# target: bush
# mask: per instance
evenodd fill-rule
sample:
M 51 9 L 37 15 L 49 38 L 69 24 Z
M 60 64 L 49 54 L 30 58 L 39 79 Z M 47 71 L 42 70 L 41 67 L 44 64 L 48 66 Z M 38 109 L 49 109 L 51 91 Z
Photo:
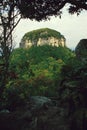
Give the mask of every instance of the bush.
M 7 84 L 6 89 L 4 95 L 6 102 L 7 102 L 6 106 L 8 109 L 13 111 L 14 110 L 20 107 L 22 107 L 26 104 L 27 100 L 29 97 L 29 85 L 26 81 L 20 80 L 17 80 L 13 81 L 8 83 L 10 84 Z
M 37 77 L 33 77 L 27 80 L 25 80 L 21 79 L 23 80 L 16 79 L 18 80 L 10 81 L 7 85 L 4 93 L 4 97 L 6 102 L 6 108 L 7 108 L 12 111 L 14 111 L 14 110 L 19 108 L 25 106 L 27 102 L 28 101 L 30 96 L 35 96 L 39 95 L 40 96 L 46 96 L 50 97 L 51 96 L 55 96 L 57 95 L 56 90 L 55 84 L 54 80 L 51 79 L 43 75 L 38 75 Z

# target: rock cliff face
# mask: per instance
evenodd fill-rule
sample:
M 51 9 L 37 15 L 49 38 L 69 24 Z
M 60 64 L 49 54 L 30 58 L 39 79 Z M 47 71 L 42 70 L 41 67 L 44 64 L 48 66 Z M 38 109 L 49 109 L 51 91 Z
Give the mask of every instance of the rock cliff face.
M 22 48 L 28 48 L 34 45 L 35 46 L 50 45 L 59 47 L 57 46 L 64 46 L 62 47 L 66 46 L 66 42 L 65 44 L 66 40 L 65 37 L 58 32 L 54 30 L 46 28 L 44 29 L 40 29 L 29 32 L 24 35 L 21 41 L 20 46 Z

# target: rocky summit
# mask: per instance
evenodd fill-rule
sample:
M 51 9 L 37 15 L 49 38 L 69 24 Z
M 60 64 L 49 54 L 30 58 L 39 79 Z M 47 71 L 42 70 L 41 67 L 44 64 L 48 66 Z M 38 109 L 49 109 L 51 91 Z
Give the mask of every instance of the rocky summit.
M 38 46 L 47 45 L 58 46 L 56 47 L 62 46 L 62 47 L 66 46 L 66 40 L 64 36 L 59 32 L 48 28 L 41 28 L 43 29 L 34 30 L 25 34 L 22 39 L 20 43 L 20 47 L 23 48 L 28 48 L 32 46 Z

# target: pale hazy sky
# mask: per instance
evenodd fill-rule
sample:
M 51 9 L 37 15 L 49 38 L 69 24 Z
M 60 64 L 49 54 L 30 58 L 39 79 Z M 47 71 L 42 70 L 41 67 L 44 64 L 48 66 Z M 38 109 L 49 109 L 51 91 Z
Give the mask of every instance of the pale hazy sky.
M 54 18 L 56 17 L 51 17 L 51 20 L 49 21 L 44 21 L 38 22 L 34 20 L 35 21 L 28 20 L 30 19 L 21 20 L 20 22 L 15 29 L 14 34 L 14 38 L 16 43 L 16 47 L 18 47 L 21 40 L 21 39 L 25 33 L 30 31 L 42 28 L 48 28 L 53 29 L 58 31 L 63 35 L 64 35 L 66 39 L 66 43 L 67 47 L 72 48 L 70 49 L 74 49 L 78 43 L 81 39 L 87 38 L 87 12 L 85 11 L 83 11 L 78 17 L 75 13 L 75 15 L 71 15 L 69 14 L 65 11 L 62 16 L 61 19 L 58 17 Z

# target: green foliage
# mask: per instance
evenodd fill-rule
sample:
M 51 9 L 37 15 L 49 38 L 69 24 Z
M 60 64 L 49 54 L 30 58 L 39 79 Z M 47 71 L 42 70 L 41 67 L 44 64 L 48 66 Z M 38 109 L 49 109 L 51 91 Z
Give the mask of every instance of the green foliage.
M 61 98 L 65 104 L 68 103 L 68 105 L 70 113 L 71 115 L 74 112 L 78 111 L 80 109 L 87 108 L 87 100 L 86 102 L 87 94 L 87 81 L 86 83 L 87 79 L 87 63 L 86 61 L 82 62 L 76 58 L 71 59 L 66 65 L 64 65 L 61 71 L 62 77 L 61 85 L 59 90 L 61 97 Z
M 33 20 L 34 19 L 38 20 L 39 21 L 43 19 L 46 20 L 46 19 L 50 19 L 50 16 L 57 16 L 61 17 L 62 11 L 66 4 L 70 5 L 67 8 L 68 12 L 72 14 L 77 13 L 77 15 L 79 15 L 83 9 L 87 10 L 86 1 L 82 0 L 77 1 L 79 0 L 71 1 L 73 0 L 69 1 L 71 0 L 62 0 L 60 1 L 56 0 L 46 1 L 40 0 L 42 1 L 36 0 L 37 1 L 33 0 L 35 1 L 32 0 L 31 3 L 28 1 L 27 0 L 19 2 L 18 6 L 21 13 L 24 18 L 29 18 Z
M 29 58 L 29 55 L 27 51 L 27 50 L 20 48 L 16 49 L 12 52 L 12 54 L 10 58 L 10 69 L 14 71 L 18 74 L 18 76 L 22 78 L 23 76 L 25 78 L 30 76 L 30 69 L 29 71 L 30 62 L 28 56 Z
M 69 59 L 68 58 L 73 56 L 75 55 L 71 52 L 72 51 L 65 47 L 54 47 L 47 45 L 43 45 L 45 46 L 31 47 L 29 50 L 29 57 L 30 61 L 34 64 L 36 64 L 46 59 L 47 58 L 52 57 L 57 60 L 60 59 L 61 59 L 65 62 L 67 62 L 65 61 Z
M 81 51 L 82 53 L 80 53 L 82 57 L 81 58 L 78 58 L 78 55 L 76 54 L 76 57 L 74 57 L 70 59 L 66 63 L 67 63 L 62 66 L 62 68 L 61 68 L 61 82 L 60 82 L 60 87 L 58 88 L 58 92 L 60 96 L 60 100 L 62 107 L 66 108 L 68 112 L 68 114 L 67 114 L 68 118 L 70 118 L 71 121 L 71 124 L 70 125 L 71 125 L 71 128 L 73 130 L 73 129 L 83 130 L 83 129 L 86 130 L 87 129 L 86 121 L 87 121 L 87 116 L 86 116 L 86 113 L 87 113 L 87 101 L 86 98 L 87 98 L 87 60 L 86 60 L 87 58 L 86 58 L 86 55 L 84 55 L 84 50 L 83 50 L 83 53 L 82 50 Z M 82 48 L 79 48 L 79 49 L 82 49 Z M 85 47 L 84 49 L 86 49 Z M 79 51 L 80 52 L 80 50 Z M 79 125 L 79 124 L 81 124 Z M 86 54 L 87 54 L 87 53 Z M 83 54 L 83 55 L 82 55 Z
M 20 48 L 13 50 L 12 54 L 10 58 L 10 70 L 11 70 L 16 73 L 17 77 L 16 79 L 9 79 L 9 81 L 7 84 L 4 94 L 4 98 L 9 109 L 13 110 L 17 108 L 26 104 L 27 100 L 28 100 L 29 96 L 39 95 L 44 96 L 50 96 L 48 97 L 58 96 L 58 91 L 57 91 L 62 77 L 61 74 L 62 65 L 63 67 L 67 62 L 70 57 L 74 57 L 74 53 L 72 53 L 72 51 L 65 47 L 54 47 L 46 45 L 44 45 L 44 46 L 32 47 L 28 49 L 24 49 Z M 14 103 L 15 101 L 15 105 Z
M 24 106 L 26 102 L 29 97 L 30 94 L 29 89 L 29 85 L 27 81 L 25 80 L 14 80 L 16 81 L 11 81 L 7 84 L 4 94 L 4 96 L 6 103 L 7 108 L 12 111 L 17 109 L 18 108 L 23 107 Z
M 40 29 L 29 32 L 24 35 L 23 40 L 26 40 L 27 39 L 32 41 L 37 40 L 40 38 L 44 38 L 42 39 L 46 38 L 45 39 L 49 37 L 54 37 L 60 39 L 62 38 L 65 39 L 63 35 L 59 34 L 61 33 L 54 30 L 46 28 L 42 28 L 44 29 Z
M 68 58 L 73 56 L 74 54 L 68 48 L 64 47 L 54 47 L 46 45 L 42 46 L 34 47 L 32 47 L 29 49 L 21 49 L 23 48 L 15 49 L 12 53 L 12 54 L 10 58 L 10 69 L 14 71 L 17 75 L 18 77 L 15 81 L 14 79 L 14 83 L 7 88 L 12 91 L 13 91 L 15 87 L 15 91 L 18 87 L 18 89 L 23 89 L 24 86 L 28 88 L 29 95 L 35 95 L 52 96 L 57 95 L 57 88 L 61 78 L 60 73 L 61 75 L 61 69 L 62 67 L 68 59 Z M 21 94 L 17 91 L 16 91 L 17 96 Z M 10 102 L 10 98 L 6 98 L 9 99 Z M 15 92 L 11 92 L 14 93 L 16 93 Z M 12 94 L 7 94 L 10 95 Z M 26 85 L 25 83 L 26 81 Z
M 47 77 L 51 77 L 49 78 L 54 79 L 58 78 L 59 74 L 60 76 L 60 71 L 62 66 L 64 63 L 61 59 L 57 60 L 52 57 L 50 57 L 46 59 L 39 63 L 35 65 L 32 65 L 31 68 L 35 75 L 37 76 L 44 73 L 44 75 Z
M 73 57 L 74 55 L 68 48 L 64 47 L 54 47 L 47 45 L 43 45 L 45 46 L 40 46 L 36 47 L 38 46 L 33 47 L 33 46 L 29 49 L 25 49 L 19 48 L 21 49 L 15 49 L 12 53 L 10 60 L 10 69 L 14 71 L 18 76 L 20 78 L 25 79 L 29 79 L 30 77 L 39 75 L 39 74 L 43 73 L 47 76 L 51 78 L 56 78 L 60 72 L 60 70 L 62 66 L 66 61 L 67 63 L 67 61 L 69 57 Z
M 55 85 L 54 80 L 47 77 L 43 74 L 38 75 L 37 77 L 33 77 L 27 80 L 23 79 L 25 80 L 16 79 L 15 81 L 11 81 L 8 83 L 4 92 L 4 97 L 6 104 L 6 108 L 7 108 L 12 111 L 17 110 L 19 108 L 24 107 L 22 106 L 26 105 L 27 101 L 28 101 L 30 96 L 37 96 L 37 95 L 41 96 L 39 95 L 44 96 L 55 96 L 53 95 L 57 96 L 56 89 Z

